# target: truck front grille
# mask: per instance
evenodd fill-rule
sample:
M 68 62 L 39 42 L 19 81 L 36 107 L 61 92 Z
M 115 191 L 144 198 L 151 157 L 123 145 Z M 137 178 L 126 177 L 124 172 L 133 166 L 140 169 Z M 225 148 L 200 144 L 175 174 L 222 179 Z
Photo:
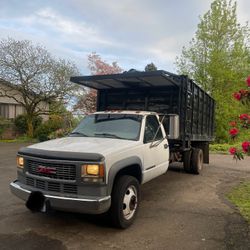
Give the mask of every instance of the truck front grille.
M 26 177 L 26 185 L 38 188 L 38 189 L 55 192 L 60 192 L 73 194 L 77 194 L 77 185 L 73 184 L 68 184 L 52 182 L 35 179 L 30 177 Z
M 77 192 L 77 186 L 75 185 L 69 184 L 65 184 L 64 183 L 63 188 L 64 193 L 69 193 L 76 194 Z
M 45 189 L 45 181 L 41 180 L 36 180 L 36 187 L 40 189 Z M 33 181 L 34 183 L 34 178 Z
M 27 170 L 29 173 L 34 175 L 46 177 L 54 179 L 69 180 L 75 180 L 76 178 L 76 166 L 72 164 L 66 164 L 46 162 L 30 160 L 28 160 L 27 163 Z
M 32 178 L 26 178 L 26 184 L 30 186 L 34 186 L 34 179 Z
M 60 192 L 60 183 L 58 183 L 48 182 L 48 189 L 49 191 Z

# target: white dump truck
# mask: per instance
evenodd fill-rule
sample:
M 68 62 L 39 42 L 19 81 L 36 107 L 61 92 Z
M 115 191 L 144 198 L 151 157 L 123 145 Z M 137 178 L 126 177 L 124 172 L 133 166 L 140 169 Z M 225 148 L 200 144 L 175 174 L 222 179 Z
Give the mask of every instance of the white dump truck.
M 153 72 L 138 72 L 98 76 L 71 77 L 72 81 L 98 90 L 97 106 L 98 112 L 85 116 L 78 126 L 66 137 L 39 143 L 20 149 L 17 156 L 17 179 L 10 184 L 11 191 L 26 202 L 26 206 L 31 210 L 44 212 L 50 209 L 93 214 L 107 213 L 114 225 L 121 228 L 126 228 L 132 224 L 137 214 L 140 202 L 140 185 L 167 172 L 170 163 L 176 161 L 183 162 L 184 168 L 189 173 L 198 174 L 202 171 L 203 163 L 209 163 L 209 141 L 213 140 L 214 120 L 214 100 L 191 80 L 184 76 L 179 76 L 163 71 L 155 71 Z

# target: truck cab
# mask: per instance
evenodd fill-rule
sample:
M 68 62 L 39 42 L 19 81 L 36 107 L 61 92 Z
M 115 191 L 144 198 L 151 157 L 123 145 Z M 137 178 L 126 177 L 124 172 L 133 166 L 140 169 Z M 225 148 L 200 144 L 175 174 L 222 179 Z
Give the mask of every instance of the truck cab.
M 99 112 L 86 116 L 68 137 L 42 142 L 19 150 L 17 158 L 18 166 L 18 179 L 10 184 L 12 193 L 25 200 L 28 208 L 34 211 L 45 211 L 49 208 L 60 210 L 97 214 L 109 211 L 115 225 L 124 228 L 132 223 L 136 215 L 140 199 L 140 185 L 166 172 L 169 165 L 169 147 L 166 133 L 158 115 L 154 112 L 136 111 L 109 111 L 107 112 Z

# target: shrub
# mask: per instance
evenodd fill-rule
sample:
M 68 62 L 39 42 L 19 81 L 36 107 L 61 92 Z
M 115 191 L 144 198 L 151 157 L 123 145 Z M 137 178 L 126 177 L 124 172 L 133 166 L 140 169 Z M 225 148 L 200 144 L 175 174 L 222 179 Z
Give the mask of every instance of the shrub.
M 26 133 L 28 128 L 27 125 L 27 115 L 23 114 L 21 115 L 19 115 L 15 118 L 14 123 L 19 133 L 24 134 Z M 33 118 L 33 126 L 34 130 L 40 126 L 42 122 L 42 118 L 39 116 L 37 116 Z
M 64 127 L 64 121 L 62 117 L 63 116 L 55 115 L 50 115 L 49 120 L 44 123 L 47 123 L 51 130 L 52 131 L 50 132 L 55 131 L 63 127 Z
M 54 136 L 49 136 L 53 133 L 55 133 L 55 131 L 61 130 L 64 126 L 64 122 L 62 117 L 58 115 L 51 115 L 48 120 L 41 124 L 35 131 L 35 137 L 38 138 L 39 141 L 45 141 L 54 138 Z
M 71 130 L 69 129 L 59 129 L 49 134 L 49 139 L 54 139 L 63 137 L 70 133 Z
M 1 139 L 2 135 L 6 129 L 13 125 L 13 123 L 9 120 L 2 117 L 0 117 L 0 137 Z
M 36 129 L 35 133 L 35 137 L 40 141 L 45 141 L 49 139 L 49 135 L 52 131 L 52 130 L 48 122 L 46 122 L 42 124 Z
M 25 115 L 19 115 L 14 119 L 14 123 L 18 131 L 19 132 L 23 134 L 26 133 L 27 129 L 27 120 Z
M 77 126 L 80 121 L 81 117 L 75 118 L 73 117 L 71 113 L 70 114 L 69 112 L 64 115 L 61 116 L 56 114 L 50 115 L 49 120 L 46 121 L 37 128 L 35 132 L 35 136 L 39 141 L 43 141 L 51 139 L 59 138 L 67 135 L 72 129 L 73 128 Z
M 71 119 L 71 123 L 70 126 L 71 124 L 70 128 L 72 129 L 79 125 L 80 122 L 83 118 L 84 117 L 79 115 L 74 117 Z

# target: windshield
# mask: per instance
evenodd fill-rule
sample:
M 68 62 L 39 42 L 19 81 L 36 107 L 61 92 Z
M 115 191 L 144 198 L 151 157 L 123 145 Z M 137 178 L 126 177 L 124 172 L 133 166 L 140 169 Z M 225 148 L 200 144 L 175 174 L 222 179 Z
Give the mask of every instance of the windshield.
M 142 117 L 141 115 L 127 114 L 94 114 L 85 117 L 80 123 L 77 127 L 69 136 L 76 136 L 99 137 L 103 137 L 119 139 L 132 140 L 139 140 L 140 132 Z

